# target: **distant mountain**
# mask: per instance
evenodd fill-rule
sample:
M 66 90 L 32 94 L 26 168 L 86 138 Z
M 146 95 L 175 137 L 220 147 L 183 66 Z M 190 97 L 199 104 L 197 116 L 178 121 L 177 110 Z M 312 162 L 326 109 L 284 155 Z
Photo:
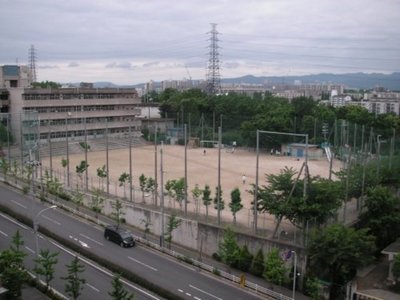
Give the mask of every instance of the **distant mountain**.
M 321 83 L 342 84 L 349 88 L 366 89 L 370 89 L 376 87 L 383 87 L 392 90 L 400 91 L 400 72 L 396 72 L 391 74 L 373 73 L 370 74 L 364 73 L 331 74 L 331 73 L 311 75 L 295 76 L 268 76 L 256 77 L 252 75 L 248 75 L 237 78 L 223 79 L 222 83 L 238 83 L 261 84 L 269 83 L 278 84 L 293 84 L 296 79 L 304 84 L 313 83 Z
M 257 77 L 252 75 L 248 75 L 236 78 L 223 78 L 221 83 L 233 83 L 237 84 L 241 83 L 252 84 L 284 84 L 293 85 L 296 80 L 304 84 L 314 83 L 337 84 L 344 84 L 347 88 L 364 89 L 371 89 L 377 87 L 382 87 L 394 91 L 400 91 L 400 72 L 396 72 L 391 74 L 373 73 L 369 74 L 365 73 L 353 73 L 339 74 L 325 73 L 312 75 L 294 76 L 265 76 Z M 132 85 L 119 85 L 109 82 L 95 82 L 93 86 L 97 88 L 112 87 L 144 88 L 144 83 Z M 75 86 L 79 87 L 79 83 L 76 83 Z

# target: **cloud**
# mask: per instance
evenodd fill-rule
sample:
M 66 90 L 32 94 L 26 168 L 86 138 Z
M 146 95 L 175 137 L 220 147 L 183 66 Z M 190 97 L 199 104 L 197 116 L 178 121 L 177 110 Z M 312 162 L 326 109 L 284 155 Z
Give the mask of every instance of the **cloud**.
M 160 63 L 157 61 L 153 62 L 145 63 L 141 66 L 144 68 L 147 68 L 159 65 Z
M 57 65 L 38 65 L 38 68 L 41 69 L 57 69 L 60 67 Z
M 75 62 L 72 62 L 68 64 L 68 67 L 71 68 L 75 67 L 79 67 L 79 64 Z
M 84 74 L 92 81 L 102 78 L 110 81 L 128 78 L 143 82 L 154 79 L 187 77 L 187 67 L 193 78 L 203 79 L 209 53 L 211 23 L 217 23 L 220 56 L 222 69 L 221 76 L 227 78 L 239 73 L 270 72 L 270 65 L 276 66 L 277 75 L 282 75 L 291 70 L 306 74 L 317 71 L 322 72 L 364 70 L 391 72 L 400 71 L 400 19 L 398 15 L 400 8 L 400 0 L 367 1 L 363 0 L 340 0 L 332 1 L 310 0 L 234 0 L 193 0 L 181 1 L 177 4 L 166 5 L 164 0 L 141 1 L 109 0 L 62 1 L 46 0 L 37 1 L 18 0 L 6 1 L 8 5 L 1 5 L 0 32 L 0 65 L 15 63 L 15 57 L 22 63 L 27 63 L 27 52 L 31 43 L 35 45 L 39 65 L 50 81 L 53 77 L 65 77 L 65 81 L 81 78 L 84 70 L 89 70 Z M 133 68 L 141 72 L 132 72 Z
M 133 68 L 132 64 L 128 62 L 122 62 L 118 63 L 116 62 L 111 62 L 113 63 L 109 63 L 104 66 L 107 68 L 116 68 L 125 69 L 129 69 Z

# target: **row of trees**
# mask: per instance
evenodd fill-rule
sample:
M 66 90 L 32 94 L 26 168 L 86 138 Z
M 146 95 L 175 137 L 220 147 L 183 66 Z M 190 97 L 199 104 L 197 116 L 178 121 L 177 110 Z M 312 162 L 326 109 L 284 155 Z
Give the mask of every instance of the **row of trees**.
M 236 140 L 239 145 L 255 146 L 256 130 L 263 130 L 309 134 L 312 143 L 320 143 L 324 141 L 322 134 L 323 127 L 333 128 L 336 120 L 342 119 L 362 126 L 373 127 L 376 133 L 381 134 L 383 138 L 389 138 L 394 127 L 398 133 L 400 129 L 400 118 L 393 114 L 383 114 L 377 115 L 370 113 L 364 108 L 360 106 L 346 106 L 338 108 L 322 105 L 310 97 L 298 97 L 291 100 L 273 96 L 267 92 L 263 98 L 259 93 L 252 97 L 231 93 L 227 95 L 209 96 L 196 89 L 180 92 L 173 89 L 167 89 L 159 94 L 152 94 L 153 101 L 160 103 L 160 109 L 163 117 L 176 117 L 178 124 L 189 123 L 193 124 L 191 132 L 194 137 L 204 135 L 204 139 L 212 139 L 216 121 L 223 120 L 223 143 L 229 143 Z M 261 141 L 262 146 L 266 146 L 270 148 L 279 146 L 287 139 L 279 137 L 273 140 Z M 327 135 L 328 139 L 333 145 L 333 135 Z
M 9 248 L 0 252 L 0 281 L 4 287 L 8 290 L 8 294 L 9 299 L 21 299 L 23 285 L 28 281 L 30 277 L 27 270 L 24 265 L 24 259 L 27 255 L 22 249 L 24 242 L 18 230 L 12 238 L 12 242 Z M 84 265 L 80 263 L 79 257 L 75 256 L 71 262 L 65 266 L 67 271 L 66 276 L 59 277 L 65 281 L 65 293 L 73 299 L 79 299 L 87 279 L 82 276 L 85 270 Z M 34 259 L 35 263 L 34 272 L 39 276 L 43 276 L 45 284 L 45 293 L 50 292 L 50 282 L 54 279 L 55 267 L 58 262 L 58 252 L 51 252 L 47 249 L 41 249 L 38 257 Z M 121 276 L 115 273 L 112 280 L 112 290 L 108 292 L 112 299 L 119 300 L 129 300 L 133 299 L 134 295 L 128 293 L 124 288 L 121 281 Z

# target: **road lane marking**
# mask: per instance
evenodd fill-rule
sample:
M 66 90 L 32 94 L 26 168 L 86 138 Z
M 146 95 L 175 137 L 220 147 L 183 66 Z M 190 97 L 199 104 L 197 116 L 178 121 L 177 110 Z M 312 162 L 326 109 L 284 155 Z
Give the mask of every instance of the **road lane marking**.
M 25 209 L 27 209 L 27 206 L 24 205 L 14 200 L 12 200 L 10 201 L 21 207 Z
M 30 229 L 27 226 L 23 225 L 20 223 L 5 215 L 1 213 L 0 212 L 0 216 L 1 216 L 11 222 L 24 229 L 26 230 Z
M 223 300 L 223 299 L 218 297 L 203 290 L 192 285 L 189 285 L 189 287 L 190 287 L 209 296 L 219 300 Z
M 104 246 L 104 244 L 93 239 L 85 235 L 80 233 L 80 237 L 81 236 L 99 245 Z
M 178 289 L 179 292 L 183 293 L 184 291 L 182 289 Z
M 105 269 L 101 268 L 83 257 L 79 255 L 79 259 L 88 265 L 105 274 L 112 278 L 114 274 Z M 121 279 L 121 283 L 122 282 L 126 285 L 140 292 L 148 297 L 153 299 L 156 300 L 160 300 L 162 299 L 158 298 L 144 290 L 137 287 L 132 284 L 124 279 Z M 57 247 L 70 255 L 74 257 L 78 255 L 55 242 L 50 240 L 51 243 Z
M 194 296 L 194 299 L 199 300 L 201 300 L 201 298 Z
M 0 234 L 5 235 L 3 236 L 8 237 L 8 234 L 3 232 L 3 231 L 0 230 Z
M 86 285 L 97 292 L 99 292 L 101 291 L 92 285 L 88 283 L 84 284 Z
M 158 271 L 157 269 L 140 261 L 133 258 L 129 256 L 128 257 L 129 259 L 148 268 L 149 268 L 154 271 Z
M 26 249 L 33 254 L 36 252 L 30 248 L 26 246 L 25 247 Z
M 191 294 L 187 292 L 185 294 L 190 297 L 191 297 Z
M 42 217 L 54 223 L 55 224 L 60 226 L 61 224 L 61 223 L 51 218 L 44 215 L 42 215 Z

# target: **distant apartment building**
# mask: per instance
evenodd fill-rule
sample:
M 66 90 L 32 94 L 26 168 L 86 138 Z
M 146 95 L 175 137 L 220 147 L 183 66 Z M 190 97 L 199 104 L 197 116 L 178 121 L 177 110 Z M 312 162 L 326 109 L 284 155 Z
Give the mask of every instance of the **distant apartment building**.
M 335 107 L 339 107 L 347 105 L 355 105 L 363 107 L 367 109 L 371 113 L 375 114 L 375 115 L 387 113 L 393 113 L 399 116 L 400 114 L 400 93 L 394 92 L 382 92 L 372 91 L 364 94 L 363 98 L 358 101 L 354 101 L 351 96 L 347 95 L 339 95 L 333 94 L 330 99 L 329 104 Z

